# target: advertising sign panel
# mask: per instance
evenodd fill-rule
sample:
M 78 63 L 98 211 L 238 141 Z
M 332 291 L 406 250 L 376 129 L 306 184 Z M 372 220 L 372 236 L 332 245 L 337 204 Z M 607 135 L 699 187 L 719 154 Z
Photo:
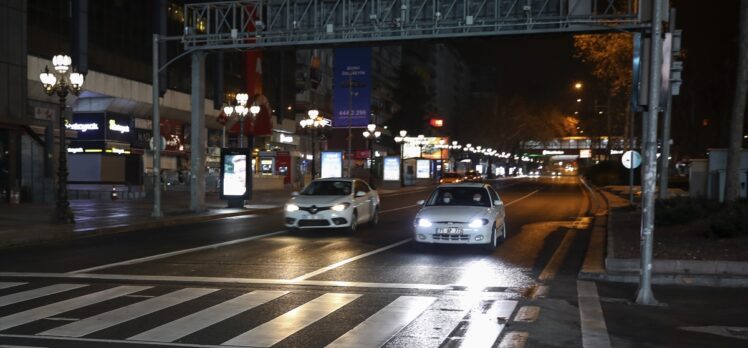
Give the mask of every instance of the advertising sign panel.
M 248 191 L 251 191 L 251 183 L 248 185 L 250 173 L 252 172 L 247 170 L 248 164 L 251 154 L 249 149 L 240 149 L 236 148 L 232 149 L 226 148 L 221 150 L 221 161 L 220 165 L 221 171 L 221 198 L 249 198 Z
M 395 156 L 389 156 L 384 158 L 383 171 L 383 180 L 388 181 L 400 181 L 400 158 Z
M 423 147 L 419 146 L 419 141 L 417 137 L 406 137 L 403 146 L 404 158 L 417 158 L 419 157 L 438 160 L 441 159 L 445 159 L 449 157 L 449 150 L 437 148 L 436 145 L 440 144 L 443 139 L 445 144 L 449 144 L 449 138 L 445 137 L 427 137 L 423 138 Z
M 334 93 L 333 97 L 334 105 L 333 127 L 339 128 L 352 127 L 366 127 L 370 122 L 371 90 L 371 48 L 339 48 L 334 50 Z
M 416 178 L 419 179 L 426 179 L 430 178 L 431 160 L 425 159 L 418 159 L 416 165 Z
M 321 171 L 320 178 L 338 177 L 342 177 L 343 159 L 343 153 L 339 151 L 322 151 L 320 154 L 320 159 Z
M 108 113 L 106 117 L 106 123 L 105 136 L 107 140 L 112 140 L 121 142 L 130 143 L 131 135 L 132 128 L 130 124 L 130 118 L 126 116 L 113 114 Z

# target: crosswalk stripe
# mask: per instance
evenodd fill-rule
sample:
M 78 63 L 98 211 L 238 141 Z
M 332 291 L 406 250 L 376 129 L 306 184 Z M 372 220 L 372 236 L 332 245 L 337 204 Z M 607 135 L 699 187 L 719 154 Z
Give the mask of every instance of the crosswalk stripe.
M 133 340 L 163 342 L 171 342 L 208 327 L 212 325 L 258 306 L 271 301 L 288 293 L 288 291 L 274 291 L 258 290 L 234 298 L 198 312 L 128 338 L 128 340 Z
M 469 321 L 469 325 L 461 341 L 460 347 L 480 348 L 478 347 L 492 347 L 498 338 L 518 303 L 517 301 L 500 301 L 494 301 L 488 310 L 483 313 L 472 313 Z
M 49 286 L 35 289 L 11 294 L 0 297 L 0 307 L 9 305 L 29 300 L 66 291 L 87 286 L 87 284 L 56 284 Z
M 404 327 L 417 317 L 437 299 L 433 297 L 401 296 L 385 307 L 327 346 L 329 348 L 364 347 L 380 347 Z
M 251 330 L 231 339 L 223 344 L 233 346 L 269 347 L 330 314 L 361 296 L 357 294 L 333 293 L 327 293 Z
M 81 337 L 137 318 L 196 298 L 217 291 L 217 289 L 193 288 L 185 288 L 157 297 L 136 303 L 91 317 L 72 323 L 48 330 L 41 333 L 39 335 L 59 336 L 68 337 Z
M 17 313 L 0 318 L 0 331 L 28 323 L 48 317 L 101 302 L 132 293 L 138 292 L 150 288 L 149 286 L 121 286 L 117 287 L 82 296 L 58 302 L 40 307 Z
M 28 283 L 20 282 L 0 282 L 0 289 L 3 289 L 18 286 L 27 284 Z

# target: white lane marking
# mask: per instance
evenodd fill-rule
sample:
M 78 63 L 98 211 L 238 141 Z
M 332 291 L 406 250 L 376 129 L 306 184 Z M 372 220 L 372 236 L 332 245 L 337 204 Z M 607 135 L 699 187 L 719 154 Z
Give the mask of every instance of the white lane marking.
M 738 339 L 748 340 L 748 336 L 745 334 L 748 333 L 748 327 L 721 326 L 714 325 L 712 326 L 696 326 L 678 327 L 680 330 L 711 334 L 726 337 Z
M 470 315 L 467 329 L 459 343 L 460 347 L 470 348 L 487 347 L 492 347 L 500 335 L 519 301 L 494 301 L 489 309 L 483 313 L 474 310 Z
M 1 307 L 42 297 L 62 292 L 87 286 L 87 284 L 56 284 L 49 286 L 30 290 L 11 294 L 0 297 L 0 307 Z
M 270 347 L 297 332 L 332 313 L 361 296 L 360 294 L 331 293 L 327 293 L 298 307 L 274 319 L 229 340 L 223 343 L 223 345 L 258 347 Z
M 26 273 L 0 272 L 0 276 L 49 278 L 82 279 L 125 280 L 130 281 L 199 283 L 222 284 L 251 284 L 274 285 L 289 285 L 335 287 L 369 288 L 378 289 L 402 289 L 425 290 L 452 290 L 459 293 L 476 291 L 470 284 L 434 284 L 412 283 L 384 283 L 366 282 L 332 281 L 313 280 L 295 281 L 283 279 L 233 278 L 227 277 L 205 277 L 183 276 L 141 275 L 113 274 L 79 274 L 57 273 Z M 503 288 L 512 287 L 512 284 L 504 283 L 486 284 L 483 288 Z M 505 294 L 501 292 L 481 292 L 481 294 Z
M 288 291 L 276 291 L 256 290 L 192 314 L 128 338 L 128 340 L 164 342 L 172 342 L 181 338 L 256 307 L 276 299 L 288 293 Z
M 504 205 L 507 206 L 508 206 L 523 200 L 541 191 L 538 189 L 526 195 L 512 201 Z
M 577 287 L 579 306 L 583 347 L 586 348 L 610 348 L 611 346 L 603 313 L 600 303 L 595 282 L 589 281 L 577 281 Z
M 169 257 L 202 250 L 211 249 L 231 245 L 268 237 L 277 235 L 287 233 L 287 230 L 283 230 L 270 233 L 218 243 L 192 248 L 180 250 L 172 252 L 164 253 L 146 257 L 134 259 L 109 264 L 83 269 L 67 272 L 71 274 L 86 273 L 119 266 L 130 265 L 146 262 Z
M 528 332 L 520 332 L 516 331 L 514 332 L 507 332 L 498 347 L 499 348 L 522 348 L 524 347 L 529 336 Z
M 401 296 L 391 303 L 374 314 L 327 346 L 331 348 L 366 347 L 380 347 L 428 308 L 436 299 L 435 297 Z
M 95 332 L 141 317 L 208 294 L 218 290 L 216 289 L 192 288 L 185 288 L 160 296 L 103 313 L 72 323 L 58 327 L 40 333 L 37 335 L 46 336 L 82 337 Z
M 76 321 L 80 320 L 80 318 L 76 318 L 58 317 L 50 317 L 48 318 L 44 318 L 44 320 L 61 321 Z
M 555 251 L 550 260 L 539 276 L 538 279 L 541 281 L 545 281 L 553 279 L 560 268 L 566 256 L 576 234 L 576 229 L 572 229 L 567 231 L 562 241 L 559 246 Z
M 317 270 L 297 277 L 291 280 L 292 282 L 305 280 L 339 267 L 351 262 L 376 254 L 401 245 L 407 243 L 413 239 L 409 238 L 404 240 L 394 243 L 378 249 L 362 254 L 340 261 L 328 266 L 321 268 Z
M 0 345 L 0 348 L 44 348 L 46 347 L 34 346 L 16 345 Z
M 24 282 L 0 282 L 0 289 L 3 289 L 18 286 L 28 284 Z
M 539 315 L 540 311 L 540 307 L 536 306 L 522 306 L 518 311 L 513 320 L 516 322 L 521 322 L 530 323 L 536 321 Z
M 190 344 L 157 342 L 129 342 L 124 340 L 108 339 L 84 338 L 57 337 L 51 336 L 42 337 L 31 335 L 7 334 L 0 334 L 0 337 L 24 339 L 32 339 L 37 341 L 42 340 L 64 341 L 71 342 L 98 343 L 111 344 L 131 344 L 160 346 L 179 347 L 204 348 L 226 348 L 225 346 L 213 345 Z
M 420 206 L 419 204 L 416 204 L 412 205 L 396 208 L 384 210 L 379 213 L 387 213 L 396 211 L 403 210 Z
M 56 315 L 62 313 L 112 299 L 118 297 L 151 288 L 148 286 L 120 286 L 117 287 L 82 296 L 46 305 L 0 318 L 0 331 Z

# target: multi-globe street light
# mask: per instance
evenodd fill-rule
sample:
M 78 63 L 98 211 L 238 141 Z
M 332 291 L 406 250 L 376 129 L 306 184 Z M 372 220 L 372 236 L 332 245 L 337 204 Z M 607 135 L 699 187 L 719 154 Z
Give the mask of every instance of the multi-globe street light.
M 404 187 L 404 175 L 403 177 L 404 171 L 404 148 L 405 138 L 407 134 L 407 130 L 400 130 L 399 132 L 399 136 L 396 136 L 394 139 L 396 143 L 400 144 L 400 181 L 401 187 Z
M 316 174 L 316 167 L 315 160 L 316 156 L 315 152 L 315 139 L 320 133 L 323 128 L 331 125 L 330 120 L 323 117 L 319 116 L 319 111 L 315 109 L 312 109 L 307 112 L 308 118 L 302 119 L 298 124 L 309 133 L 311 138 L 312 146 L 312 159 L 311 178 L 314 179 Z
M 67 154 L 65 130 L 66 130 L 65 120 L 66 98 L 69 92 L 79 96 L 84 80 L 84 76 L 78 72 L 70 71 L 72 61 L 70 57 L 66 55 L 56 55 L 51 59 L 54 66 L 54 71 L 50 72 L 47 66 L 40 75 L 40 79 L 47 94 L 51 96 L 56 94 L 59 98 L 59 140 L 60 144 L 59 148 L 58 167 L 58 187 L 56 209 L 54 220 L 59 223 L 74 223 L 75 219 L 68 200 L 67 183 L 68 172 L 67 165 Z
M 374 188 L 373 181 L 374 176 L 373 173 L 374 163 L 373 144 L 381 135 L 381 131 L 377 130 L 376 124 L 369 124 L 366 131 L 362 132 L 362 134 L 367 141 L 367 147 L 369 151 L 369 184 Z
M 244 137 L 244 120 L 250 109 L 246 107 L 247 102 L 249 97 L 247 93 L 238 93 L 235 98 L 236 101 L 236 105 L 232 106 L 228 104 L 223 107 L 223 111 L 226 116 L 230 117 L 234 114 L 238 116 L 240 125 L 239 140 L 239 149 L 244 147 L 243 135 Z M 257 112 L 259 112 L 259 107 L 257 107 Z M 253 116 L 257 115 L 253 112 Z

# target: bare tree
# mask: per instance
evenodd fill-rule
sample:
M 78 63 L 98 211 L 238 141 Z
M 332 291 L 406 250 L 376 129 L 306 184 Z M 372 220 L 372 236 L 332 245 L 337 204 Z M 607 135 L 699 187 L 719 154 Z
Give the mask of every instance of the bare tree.
M 739 31 L 739 47 L 736 84 L 733 106 L 731 114 L 729 141 L 727 160 L 725 194 L 725 200 L 728 205 L 734 204 L 740 197 L 739 171 L 743 137 L 744 119 L 748 94 L 748 0 L 741 0 Z

